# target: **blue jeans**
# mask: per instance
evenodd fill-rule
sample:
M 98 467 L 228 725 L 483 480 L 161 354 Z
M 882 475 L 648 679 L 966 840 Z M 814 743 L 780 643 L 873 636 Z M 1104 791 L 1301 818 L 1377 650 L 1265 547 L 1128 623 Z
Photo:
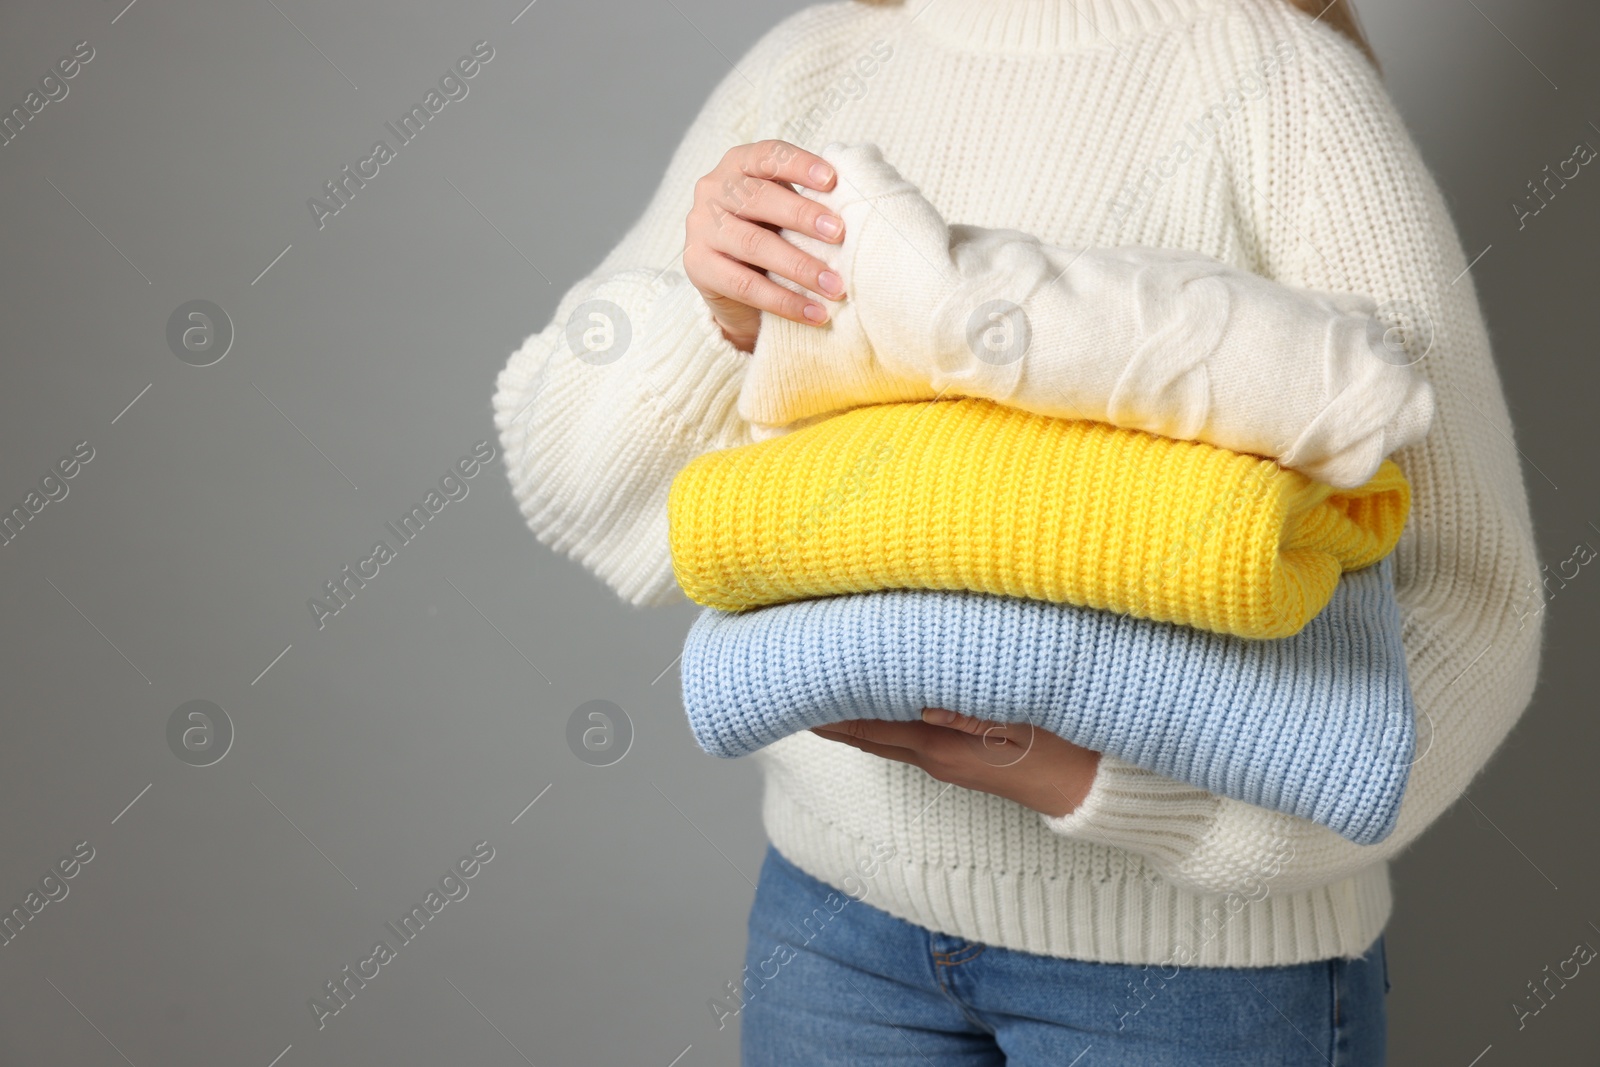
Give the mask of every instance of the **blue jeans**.
M 1186 967 L 1088 962 L 1027 953 L 935 933 L 848 896 L 804 872 L 768 845 L 748 926 L 741 1048 L 744 1067 L 886 1064 L 910 1067 L 1036 1067 L 1253 1067 L 1382 1067 L 1385 1061 L 1387 972 L 1382 935 L 1363 958 L 1255 968 Z

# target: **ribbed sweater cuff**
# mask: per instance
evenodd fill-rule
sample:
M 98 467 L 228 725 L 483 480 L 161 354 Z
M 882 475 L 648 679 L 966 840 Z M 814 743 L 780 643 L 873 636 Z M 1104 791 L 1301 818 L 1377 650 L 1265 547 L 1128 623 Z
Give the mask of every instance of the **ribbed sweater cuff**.
M 708 446 L 721 449 L 743 441 L 743 421 L 737 413 L 737 401 L 749 357 L 726 338 L 700 293 L 685 279 L 679 277 L 658 296 L 650 311 L 644 334 L 651 339 L 648 351 L 641 356 L 638 380 L 678 425 L 698 433 Z
M 734 410 L 745 358 L 722 334 L 700 295 L 680 274 L 663 283 L 644 270 L 614 275 L 590 294 L 596 299 L 614 300 L 630 314 L 628 348 L 613 362 L 589 364 L 577 358 L 558 323 L 526 340 L 499 374 L 493 406 L 513 493 L 529 526 L 542 542 L 593 570 L 626 601 L 637 606 L 682 601 L 668 555 L 666 497 L 673 475 L 694 455 L 746 442 L 749 434 Z
M 1147 857 L 1159 871 L 1176 870 L 1188 859 L 1212 829 L 1222 798 L 1109 755 L 1103 755 L 1089 792 L 1073 811 L 1058 817 L 1040 815 L 1046 826 L 1057 834 L 1094 843 L 1114 846 Z

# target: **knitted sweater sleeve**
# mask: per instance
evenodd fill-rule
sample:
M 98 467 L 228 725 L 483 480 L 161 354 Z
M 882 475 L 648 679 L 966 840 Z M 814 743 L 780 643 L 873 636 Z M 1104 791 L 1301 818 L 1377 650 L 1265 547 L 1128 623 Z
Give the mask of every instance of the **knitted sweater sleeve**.
M 712 91 L 677 148 L 648 206 L 597 268 L 566 291 L 547 326 L 526 338 L 498 375 L 492 408 L 513 495 L 538 540 L 589 568 L 627 602 L 640 606 L 682 599 L 672 574 L 667 529 L 667 493 L 674 474 L 695 455 L 747 442 L 747 426 L 734 409 L 747 357 L 724 337 L 703 299 L 681 270 L 685 218 L 692 205 L 696 180 L 714 167 L 728 149 L 751 140 L 758 121 L 759 80 L 772 69 L 782 42 L 792 35 L 786 20 L 759 40 Z
M 1289 251 L 1270 266 L 1280 281 L 1365 292 L 1401 311 L 1408 324 L 1405 346 L 1436 390 L 1435 421 L 1427 438 L 1393 455 L 1413 485 L 1413 511 L 1396 551 L 1396 590 L 1403 617 L 1402 639 L 1418 715 L 1417 753 L 1395 831 L 1378 845 L 1357 846 L 1320 825 L 1207 793 L 1107 756 L 1079 808 L 1046 824 L 1066 836 L 1107 843 L 1142 854 L 1169 881 L 1203 892 L 1242 891 L 1270 871 L 1272 887 L 1286 891 L 1331 883 L 1400 852 L 1460 797 L 1526 708 L 1537 682 L 1543 626 L 1530 510 L 1508 410 L 1463 249 L 1442 195 L 1376 75 L 1351 47 L 1323 59 L 1313 74 L 1316 109 L 1299 202 L 1285 205 Z

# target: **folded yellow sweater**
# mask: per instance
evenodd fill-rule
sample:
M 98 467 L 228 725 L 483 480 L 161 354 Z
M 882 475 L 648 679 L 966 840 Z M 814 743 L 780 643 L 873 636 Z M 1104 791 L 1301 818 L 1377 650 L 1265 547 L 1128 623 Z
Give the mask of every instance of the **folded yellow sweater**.
M 731 611 L 810 597 L 896 588 L 966 590 L 1070 603 L 1256 639 L 1293 636 L 1325 606 L 1342 572 L 1369 566 L 1394 549 L 1410 508 L 1410 485 L 1391 459 L 1361 488 L 1340 491 L 1263 458 L 1092 421 L 1050 418 L 975 398 L 875 405 L 858 408 L 770 440 L 700 456 L 678 472 L 669 494 L 670 540 L 676 579 L 692 601 Z

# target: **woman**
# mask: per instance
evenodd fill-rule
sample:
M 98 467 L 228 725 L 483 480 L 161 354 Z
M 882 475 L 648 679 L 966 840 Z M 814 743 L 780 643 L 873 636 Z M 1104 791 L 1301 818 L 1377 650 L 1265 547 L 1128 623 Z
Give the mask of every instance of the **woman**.
M 843 236 L 816 199 L 836 177 L 813 149 L 832 141 L 871 141 L 952 222 L 1016 229 L 1063 248 L 1143 246 L 1192 250 L 1291 287 L 1367 295 L 1407 326 L 1399 351 L 1432 383 L 1437 408 L 1427 438 L 1393 455 L 1413 486 L 1412 514 L 1396 552 L 1396 587 L 1421 740 L 1396 830 L 1378 845 L 1357 846 L 1316 824 L 1212 794 L 1041 734 L 1014 760 L 970 739 L 987 725 L 928 711 L 925 723 L 852 722 L 789 737 L 760 752 L 769 848 L 753 910 L 742 998 L 724 1004 L 719 1021 L 740 1017 L 746 1063 L 1382 1064 L 1388 979 L 1382 933 L 1392 907 L 1387 863 L 1457 798 L 1527 706 L 1538 670 L 1543 624 L 1529 608 L 1539 569 L 1512 428 L 1461 244 L 1440 193 L 1388 97 L 1349 10 L 1302 0 L 925 0 L 909 5 L 851 0 L 807 7 L 766 34 L 719 83 L 682 142 L 646 211 L 593 273 L 566 292 L 551 323 L 514 353 L 498 380 L 494 407 L 514 492 L 539 539 L 581 561 L 634 605 L 676 600 L 666 533 L 666 489 L 693 456 L 753 440 L 738 408 L 741 376 L 765 322 L 820 323 L 828 310 L 800 290 L 837 295 L 840 279 L 777 233 L 783 227 L 835 245 Z

